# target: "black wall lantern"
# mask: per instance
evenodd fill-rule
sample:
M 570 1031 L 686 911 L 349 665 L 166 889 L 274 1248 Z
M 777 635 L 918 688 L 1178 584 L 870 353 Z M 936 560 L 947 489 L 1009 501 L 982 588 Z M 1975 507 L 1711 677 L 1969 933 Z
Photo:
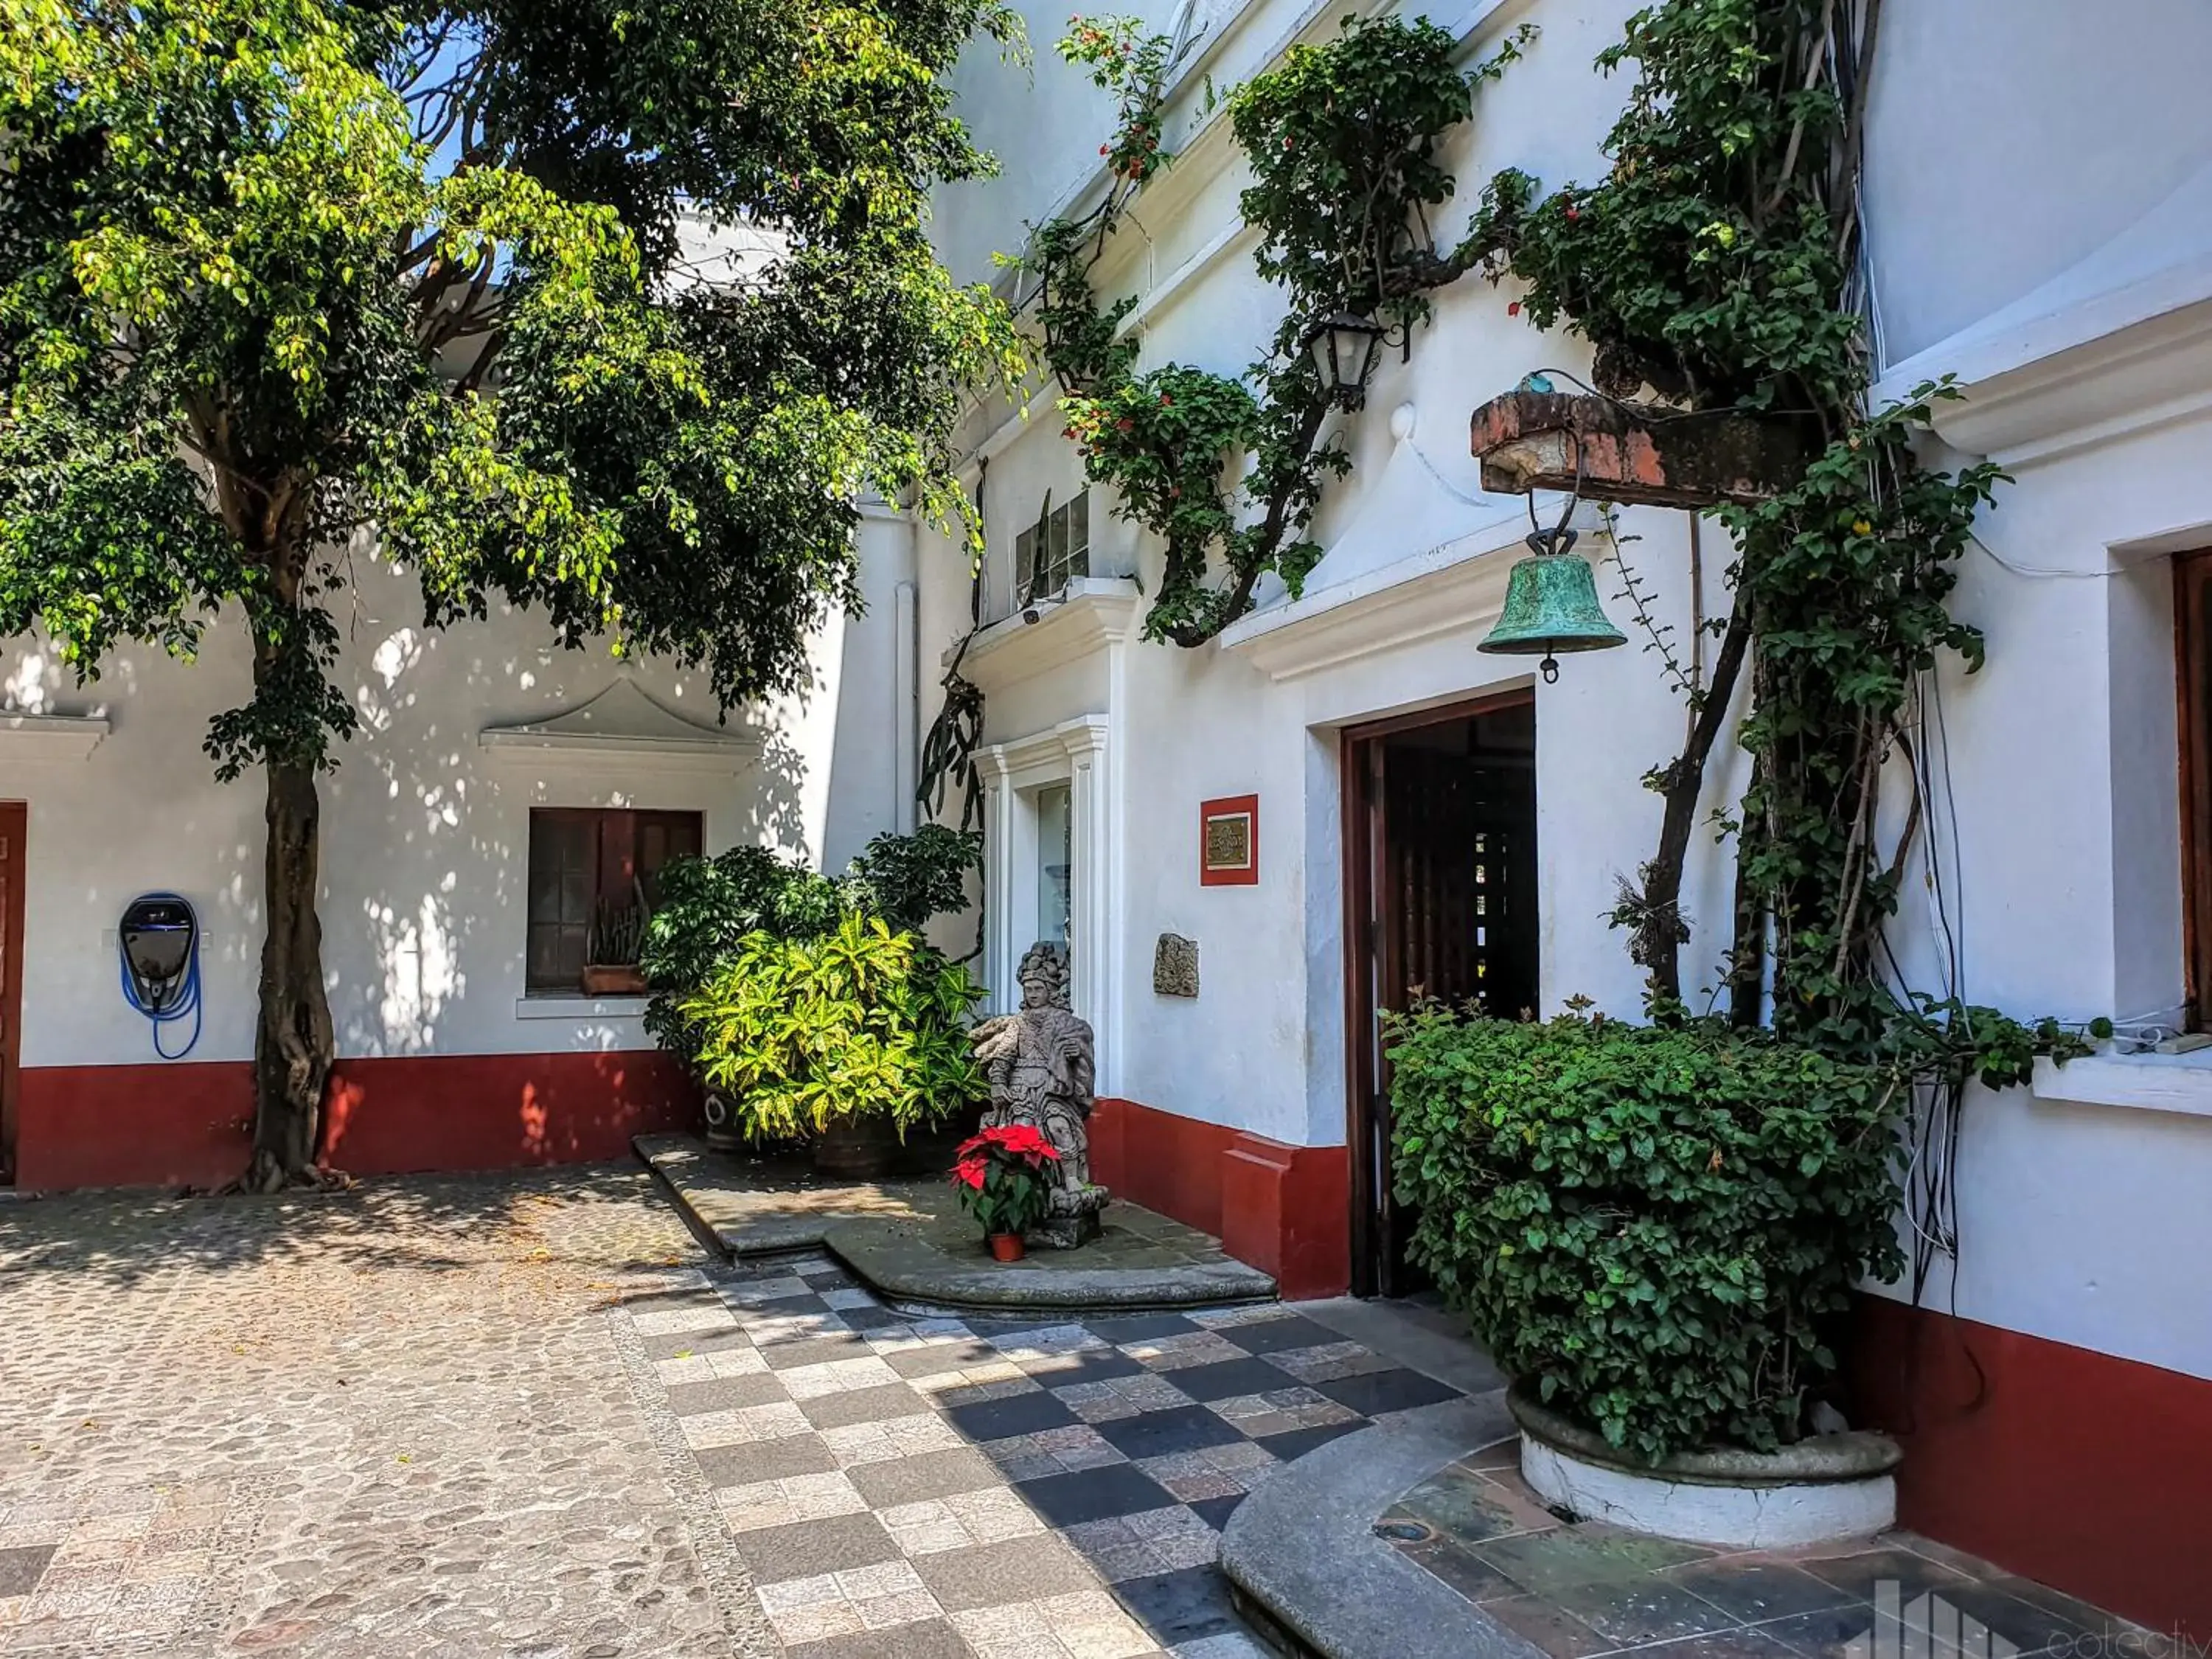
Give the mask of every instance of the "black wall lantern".
M 1307 349 L 1313 356 L 1323 390 L 1344 410 L 1356 410 L 1364 403 L 1366 386 L 1387 330 L 1374 319 L 1347 310 L 1324 315 L 1310 327 L 1306 338 Z

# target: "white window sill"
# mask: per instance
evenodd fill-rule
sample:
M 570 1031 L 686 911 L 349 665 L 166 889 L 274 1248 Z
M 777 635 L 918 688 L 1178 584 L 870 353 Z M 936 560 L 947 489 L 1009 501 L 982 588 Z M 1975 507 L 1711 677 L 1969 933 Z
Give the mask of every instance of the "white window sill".
M 574 1020 L 635 1019 L 642 1018 L 649 999 L 643 995 L 615 995 L 598 997 L 578 995 L 539 995 L 519 998 L 514 1009 L 517 1019 Z
M 2212 1118 L 2212 1048 L 2180 1055 L 2101 1054 L 2071 1060 L 2061 1067 L 2047 1059 L 2036 1060 L 2032 1091 L 2039 1099 L 2156 1111 Z

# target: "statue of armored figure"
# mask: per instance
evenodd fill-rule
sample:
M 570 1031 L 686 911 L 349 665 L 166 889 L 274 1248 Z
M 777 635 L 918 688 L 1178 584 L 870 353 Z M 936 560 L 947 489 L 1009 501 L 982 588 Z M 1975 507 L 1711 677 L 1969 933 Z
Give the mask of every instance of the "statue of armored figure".
M 1033 1243 L 1071 1249 L 1098 1235 L 1109 1190 L 1090 1181 L 1087 1127 L 1094 1099 L 1094 1039 L 1091 1026 L 1070 1010 L 1066 947 L 1042 940 L 1024 954 L 1017 973 L 1022 993 L 1020 1011 L 981 1022 L 969 1035 L 974 1054 L 990 1084 L 990 1103 L 981 1121 L 985 1127 L 1018 1124 L 1034 1125 L 1060 1154 L 1046 1221 L 1030 1233 Z

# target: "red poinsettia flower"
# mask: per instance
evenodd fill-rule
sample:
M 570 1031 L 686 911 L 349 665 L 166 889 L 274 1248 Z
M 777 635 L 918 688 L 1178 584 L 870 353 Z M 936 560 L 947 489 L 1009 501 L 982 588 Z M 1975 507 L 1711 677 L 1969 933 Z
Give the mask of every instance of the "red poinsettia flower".
M 1027 1157 L 1034 1156 L 1056 1159 L 1059 1155 L 1050 1143 L 1033 1124 L 1011 1124 L 987 1129 L 981 1137 L 1004 1152 L 1016 1156 Z

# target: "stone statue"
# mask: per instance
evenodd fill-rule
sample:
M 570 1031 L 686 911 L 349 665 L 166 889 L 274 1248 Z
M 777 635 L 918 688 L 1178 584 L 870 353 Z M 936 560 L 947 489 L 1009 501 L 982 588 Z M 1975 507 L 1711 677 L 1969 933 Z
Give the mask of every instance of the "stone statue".
M 1094 1037 L 1090 1025 L 1069 1009 L 1067 957 L 1064 946 L 1041 940 L 1024 956 L 1017 974 L 1023 992 L 1020 1012 L 981 1022 L 970 1034 L 973 1054 L 990 1083 L 990 1103 L 981 1121 L 985 1127 L 1025 1123 L 1036 1127 L 1060 1154 L 1057 1183 L 1052 1190 L 1046 1221 L 1031 1234 L 1036 1243 L 1071 1249 L 1097 1235 L 1109 1191 L 1090 1181 L 1087 1127 L 1094 1097 Z

